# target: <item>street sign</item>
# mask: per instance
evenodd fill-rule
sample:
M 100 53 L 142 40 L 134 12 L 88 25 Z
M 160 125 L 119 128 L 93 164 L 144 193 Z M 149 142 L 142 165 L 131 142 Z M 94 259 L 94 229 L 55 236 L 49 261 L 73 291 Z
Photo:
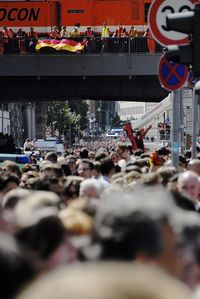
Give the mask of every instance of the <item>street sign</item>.
M 174 44 L 183 44 L 187 42 L 189 37 L 185 34 L 173 31 L 174 30 L 167 30 L 166 23 L 166 17 L 168 14 L 185 12 L 193 9 L 194 7 L 194 3 L 196 3 L 199 1 L 195 0 L 183 0 L 179 1 L 171 0 L 154 0 L 151 5 L 150 8 L 148 16 L 148 25 L 152 35 L 155 40 L 159 43 L 164 46 L 166 46 Z
M 172 62 L 167 60 L 166 55 L 167 54 L 163 54 L 160 59 L 159 64 L 158 70 L 159 80 L 161 84 L 161 86 L 170 91 L 174 91 L 182 87 L 186 81 L 188 77 L 188 69 L 186 66 Z

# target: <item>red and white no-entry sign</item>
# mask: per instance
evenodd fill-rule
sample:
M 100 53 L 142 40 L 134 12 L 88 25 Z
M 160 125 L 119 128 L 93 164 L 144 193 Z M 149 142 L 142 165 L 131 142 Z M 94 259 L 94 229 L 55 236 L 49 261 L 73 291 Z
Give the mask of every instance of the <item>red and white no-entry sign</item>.
M 168 14 L 175 13 L 179 13 L 188 11 L 194 9 L 194 4 L 198 2 L 197 0 L 178 0 L 180 1 L 174 0 L 154 0 L 151 5 L 150 8 L 148 18 L 148 24 L 152 35 L 156 41 L 162 45 L 167 46 L 173 44 L 182 44 L 187 42 L 187 35 L 182 33 L 180 33 L 173 31 L 168 31 L 166 27 L 166 17 Z

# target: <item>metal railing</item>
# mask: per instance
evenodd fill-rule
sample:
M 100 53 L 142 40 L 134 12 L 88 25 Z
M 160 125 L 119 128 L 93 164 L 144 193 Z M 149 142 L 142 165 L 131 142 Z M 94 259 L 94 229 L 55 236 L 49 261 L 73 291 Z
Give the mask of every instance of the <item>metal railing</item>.
M 148 54 L 149 53 L 147 38 L 145 37 L 138 37 L 134 38 L 128 37 L 119 38 L 111 37 L 102 39 L 101 37 L 87 38 L 83 37 L 79 37 L 72 40 L 78 42 L 82 42 L 88 40 L 83 50 L 74 53 L 87 55 L 92 54 L 103 54 L 122 53 L 126 54 L 135 53 L 144 53 Z M 35 48 L 37 41 L 31 41 L 27 39 L 21 39 L 15 38 L 8 40 L 4 40 L 3 37 L 0 41 L 0 54 L 4 55 L 11 54 L 61 54 L 65 55 L 68 54 L 72 54 L 75 52 L 70 52 L 65 50 L 61 51 L 58 51 L 53 48 L 47 47 L 43 48 L 37 52 Z M 152 53 L 162 53 L 162 46 L 155 42 L 155 49 Z

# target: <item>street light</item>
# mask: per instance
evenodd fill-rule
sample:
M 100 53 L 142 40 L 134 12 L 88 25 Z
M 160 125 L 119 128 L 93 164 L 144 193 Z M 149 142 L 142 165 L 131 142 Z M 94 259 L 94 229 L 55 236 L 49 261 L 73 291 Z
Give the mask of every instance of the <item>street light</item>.
M 52 136 L 54 136 L 55 126 L 55 125 L 57 122 L 58 121 L 53 121 L 52 124 Z
M 69 130 L 68 134 L 69 138 L 69 146 L 71 149 L 71 119 L 72 113 L 70 112 L 69 111 L 68 116 L 69 120 L 68 118 L 69 122 Z
M 98 116 L 98 130 L 100 135 L 101 131 L 101 120 L 100 115 L 101 117 L 101 111 L 102 111 L 100 107 L 97 108 Z
M 80 146 L 80 123 L 81 115 L 79 114 L 77 115 L 78 127 L 78 143 Z

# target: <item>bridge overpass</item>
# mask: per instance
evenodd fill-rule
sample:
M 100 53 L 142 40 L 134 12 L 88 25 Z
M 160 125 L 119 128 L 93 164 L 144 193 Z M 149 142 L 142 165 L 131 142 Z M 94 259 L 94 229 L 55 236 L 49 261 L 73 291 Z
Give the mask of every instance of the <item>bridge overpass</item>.
M 127 53 L 95 53 L 39 54 L 4 54 L 0 55 L 0 96 L 1 102 L 28 101 L 36 101 L 63 100 L 76 98 L 97 100 L 144 101 L 155 101 L 159 102 L 169 94 L 160 85 L 157 74 L 157 68 L 161 53 L 149 54 L 148 52 L 142 53 L 137 53 L 128 51 Z

